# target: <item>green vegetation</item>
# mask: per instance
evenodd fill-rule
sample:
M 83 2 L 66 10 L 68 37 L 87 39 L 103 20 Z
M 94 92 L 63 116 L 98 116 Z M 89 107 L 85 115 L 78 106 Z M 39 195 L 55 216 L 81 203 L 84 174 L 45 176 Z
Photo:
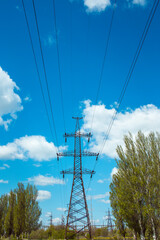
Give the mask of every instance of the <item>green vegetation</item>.
M 23 183 L 18 183 L 18 187 L 13 191 L 10 191 L 9 195 L 2 195 L 0 198 L 0 234 L 2 238 L 2 236 L 9 237 L 14 236 L 18 237 L 18 238 L 24 234 L 26 236 L 30 236 L 31 231 L 39 229 L 40 225 L 39 220 L 41 213 L 41 211 L 38 205 L 37 199 L 37 195 L 38 193 L 36 187 L 29 184 L 27 186 L 25 190 Z
M 41 229 L 34 231 L 31 232 L 30 238 L 33 239 L 50 239 L 48 240 L 57 239 L 64 239 L 65 237 L 65 226 L 61 224 L 62 225 L 56 226 L 50 226 L 47 230 Z M 110 231 L 108 231 L 107 227 L 98 228 L 94 227 L 92 227 L 92 233 L 93 239 L 98 240 L 98 239 L 101 240 L 121 240 L 123 239 L 119 236 L 118 238 L 118 233 L 116 230 Z M 85 233 L 83 232 L 79 235 L 79 239 L 81 240 L 85 240 Z M 133 239 L 133 238 L 129 236 L 133 235 L 127 230 L 126 240 L 129 239 Z M 71 238 L 69 239 L 76 239 L 76 238 L 75 234 L 73 237 L 73 230 L 71 233 Z
M 111 190 L 110 195 L 111 205 L 113 209 L 113 214 L 116 220 L 115 222 L 118 229 L 120 233 L 125 239 L 126 233 L 126 227 L 132 230 L 134 235 L 134 239 L 139 239 L 143 240 L 148 239 L 152 239 L 156 240 L 160 239 L 159 235 L 160 233 L 160 134 L 150 133 L 147 138 L 142 132 L 139 132 L 134 142 L 132 135 L 126 136 L 124 138 L 125 147 L 119 146 L 117 147 L 117 151 L 119 158 L 117 161 L 118 173 L 113 176 L 112 182 L 110 185 Z

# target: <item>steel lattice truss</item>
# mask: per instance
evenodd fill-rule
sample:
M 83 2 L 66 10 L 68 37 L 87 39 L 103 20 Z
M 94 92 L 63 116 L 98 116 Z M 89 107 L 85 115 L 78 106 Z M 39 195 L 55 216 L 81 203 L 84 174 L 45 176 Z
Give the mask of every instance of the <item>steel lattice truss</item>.
M 107 221 L 107 229 L 111 231 L 113 230 L 113 227 L 111 214 L 109 209 L 108 208 Z
M 75 133 L 67 134 L 66 132 L 64 136 L 66 142 L 68 137 L 73 137 L 74 139 L 74 152 L 69 152 L 57 153 L 57 158 L 59 161 L 59 157 L 74 157 L 74 165 L 73 169 L 69 169 L 64 171 L 61 171 L 61 174 L 65 175 L 66 174 L 73 174 L 73 180 L 71 193 L 69 206 L 66 225 L 65 238 L 68 239 L 74 236 L 74 235 L 78 235 L 82 232 L 84 232 L 88 233 L 90 239 L 92 238 L 91 231 L 91 226 L 90 222 L 88 209 L 85 192 L 83 180 L 83 174 L 90 174 L 92 178 L 92 175 L 96 172 L 86 169 L 82 169 L 82 157 L 92 156 L 96 156 L 96 160 L 98 158 L 98 154 L 89 152 L 87 151 L 81 151 L 81 138 L 84 137 L 88 138 L 88 142 L 89 141 L 91 137 L 91 133 L 81 133 L 80 130 L 79 120 L 83 118 L 80 118 L 76 117 L 76 124 Z

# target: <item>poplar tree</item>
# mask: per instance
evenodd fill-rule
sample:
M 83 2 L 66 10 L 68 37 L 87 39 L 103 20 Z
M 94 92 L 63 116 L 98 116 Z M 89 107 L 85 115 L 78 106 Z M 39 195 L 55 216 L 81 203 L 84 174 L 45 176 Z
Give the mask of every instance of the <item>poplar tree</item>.
M 36 230 L 40 227 L 41 223 L 40 224 L 39 219 L 41 214 L 41 210 L 38 204 L 37 198 L 38 194 L 36 187 L 29 184 L 28 184 L 26 189 L 25 192 L 26 193 L 25 198 L 25 217 L 25 224 L 26 232 L 30 234 L 32 230 Z
M 11 235 L 12 234 L 14 234 L 14 226 L 13 228 L 14 222 L 13 224 L 14 218 L 14 209 L 16 200 L 16 196 L 14 192 L 12 191 L 10 191 L 9 199 L 9 203 L 8 210 L 6 215 L 4 224 L 5 232 L 7 237 Z
M 8 202 L 9 198 L 8 195 L 2 195 L 0 198 L 0 234 L 1 236 L 4 235 L 4 226 L 5 218 L 7 214 L 8 208 Z
M 132 135 L 126 136 L 124 137 L 124 141 L 125 147 L 119 146 L 117 148 L 117 152 L 119 159 L 117 162 L 118 169 L 118 173 L 113 176 L 112 182 L 110 186 L 111 191 L 110 195 L 111 205 L 113 209 L 113 213 L 118 223 L 121 217 L 124 224 L 134 231 L 135 240 L 138 234 L 142 240 L 144 240 L 148 232 L 152 236 L 154 240 L 159 240 L 160 212 L 160 135 L 158 134 L 151 133 L 146 137 L 142 132 L 138 132 L 138 133 L 136 138 L 134 142 Z
M 25 230 L 25 207 L 26 209 L 25 202 L 25 192 L 24 185 L 22 183 L 18 183 L 18 188 L 15 190 L 16 194 L 16 202 L 14 212 L 14 231 L 17 237 L 19 237 Z

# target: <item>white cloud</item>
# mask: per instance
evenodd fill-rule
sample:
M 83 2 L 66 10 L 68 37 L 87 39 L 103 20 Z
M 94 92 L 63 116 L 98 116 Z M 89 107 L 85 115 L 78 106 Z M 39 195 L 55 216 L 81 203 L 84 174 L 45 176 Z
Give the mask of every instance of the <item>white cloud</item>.
M 103 194 L 93 195 L 89 195 L 87 196 L 87 200 L 91 200 L 92 199 L 93 200 L 104 199 L 104 198 L 109 196 L 109 192 L 107 192 Z
M 18 111 L 22 111 L 23 109 L 23 107 L 21 103 L 22 102 L 20 97 L 16 92 L 15 94 L 15 90 L 19 90 L 18 86 L 16 84 L 10 77 L 7 72 L 3 71 L 1 67 L 0 68 L 0 109 L 0 125 L 5 127 L 6 131 L 8 129 L 8 125 L 12 122 L 12 120 L 17 118 L 17 115 L 16 115 Z M 5 121 L 4 119 L 5 117 Z
M 60 211 L 64 212 L 68 209 L 64 208 L 59 207 L 59 208 L 56 209 L 59 211 Z
M 97 182 L 101 184 L 106 182 L 110 181 L 110 178 L 105 179 L 107 178 L 103 179 L 99 179 Z
M 3 164 L 4 167 L 9 168 L 11 167 L 7 164 Z
M 92 225 L 99 223 L 101 221 L 98 219 L 94 219 L 96 220 L 91 220 Z
M 33 100 L 28 96 L 27 95 L 24 99 L 25 102 L 31 102 Z
M 134 5 L 136 5 L 144 7 L 146 4 L 146 0 L 133 0 L 132 3 Z
M 53 224 L 60 224 L 61 220 L 60 218 L 54 218 L 52 221 Z
M 110 0 L 84 0 L 84 5 L 87 7 L 87 11 L 92 12 L 100 12 L 105 10 L 106 8 L 107 7 L 111 5 L 111 4 Z
M 37 168 L 42 166 L 40 165 L 42 164 L 33 164 L 33 166 L 37 167 Z
M 54 44 L 56 43 L 56 41 L 53 35 L 52 34 L 48 34 L 48 35 L 44 40 L 44 45 L 50 47 Z
M 39 189 L 38 194 L 37 200 L 41 201 L 50 199 L 51 197 L 51 193 L 48 191 L 40 190 Z
M 53 185 L 60 184 L 65 184 L 65 182 L 61 179 L 55 178 L 52 176 L 47 176 L 39 175 L 37 176 L 33 176 L 35 177 L 28 178 L 28 182 L 30 182 L 34 184 L 34 185 L 43 186 Z
M 104 199 L 100 200 L 100 201 L 106 204 L 110 204 L 110 200 L 107 200 Z
M 123 139 L 124 135 L 131 131 L 133 138 L 137 133 L 140 129 L 144 134 L 148 134 L 151 131 L 156 131 L 160 132 L 160 109 L 154 105 L 150 104 L 140 107 L 134 110 L 130 109 L 118 113 L 115 121 L 112 127 L 109 137 L 106 142 L 105 146 L 102 153 L 112 158 L 117 157 L 116 150 L 117 145 L 121 145 L 124 146 Z M 92 140 L 90 144 L 90 150 L 97 152 L 101 151 L 104 138 L 106 133 L 112 117 L 116 109 L 112 108 L 107 109 L 104 104 L 99 104 L 95 107 L 95 105 L 92 105 L 90 100 L 84 101 L 85 108 L 83 109 L 84 123 L 81 129 L 85 131 L 90 131 L 91 127 L 93 112 L 95 108 L 95 114 L 92 128 L 93 136 Z
M 115 166 L 112 170 L 111 175 L 112 178 L 114 174 L 117 174 L 118 170 Z
M 100 179 L 96 182 L 100 183 L 104 183 L 104 180 Z
M 4 169 L 9 168 L 11 167 L 7 164 L 3 164 L 2 168 L 1 166 L 0 169 L 1 170 L 6 170 Z
M 50 212 L 46 212 L 45 217 L 47 217 L 47 218 L 51 216 L 52 213 Z
M 22 137 L 18 139 L 15 139 L 14 142 L 9 143 L 5 145 L 1 145 L 0 148 L 0 159 L 3 160 L 12 160 L 19 159 L 23 160 L 32 159 L 40 162 L 43 161 L 49 161 L 54 158 L 56 157 L 57 147 L 51 142 L 47 142 L 45 138 L 46 137 L 35 135 L 31 136 L 28 136 Z
M 1 178 L 0 183 L 8 184 L 8 180 L 2 180 Z

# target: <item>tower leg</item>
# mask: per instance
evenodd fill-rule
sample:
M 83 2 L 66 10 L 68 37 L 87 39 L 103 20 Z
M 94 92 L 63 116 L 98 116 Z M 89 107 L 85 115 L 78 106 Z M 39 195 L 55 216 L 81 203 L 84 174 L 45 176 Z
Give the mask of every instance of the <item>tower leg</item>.
M 77 177 L 79 178 L 74 177 L 73 181 L 72 186 L 70 201 L 68 213 L 67 217 L 67 221 L 65 235 L 65 239 L 68 239 L 74 236 L 76 234 L 78 239 L 79 234 L 86 231 L 87 230 L 88 235 L 89 233 L 89 239 L 92 239 L 91 230 L 91 226 L 89 217 L 89 213 L 87 204 L 84 186 L 82 177 Z M 76 223 L 76 227 L 75 225 Z

